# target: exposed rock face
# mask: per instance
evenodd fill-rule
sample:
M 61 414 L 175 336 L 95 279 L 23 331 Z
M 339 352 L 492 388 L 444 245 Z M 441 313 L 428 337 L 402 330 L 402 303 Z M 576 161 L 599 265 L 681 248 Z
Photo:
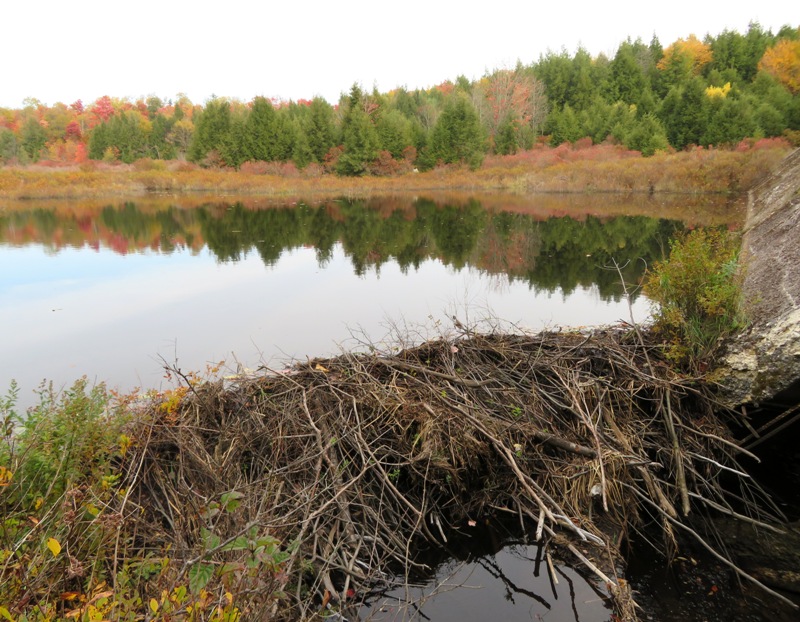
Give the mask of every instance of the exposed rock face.
M 795 150 L 782 163 L 778 170 L 749 192 L 747 217 L 741 255 L 745 271 L 744 292 L 745 309 L 751 322 L 750 327 L 730 348 L 724 362 L 729 371 L 724 381 L 725 391 L 722 398 L 732 406 L 749 402 L 756 403 L 769 399 L 800 382 L 800 150 Z

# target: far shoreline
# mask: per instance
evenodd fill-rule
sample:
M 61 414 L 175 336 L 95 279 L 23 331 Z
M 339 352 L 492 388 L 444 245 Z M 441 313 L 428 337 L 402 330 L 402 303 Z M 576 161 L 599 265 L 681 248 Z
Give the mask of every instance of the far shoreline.
M 186 162 L 143 159 L 129 165 L 91 161 L 65 166 L 44 164 L 0 167 L 0 202 L 52 199 L 80 199 L 134 196 L 228 194 L 286 201 L 298 197 L 323 199 L 336 197 L 363 198 L 380 194 L 443 191 L 478 193 L 502 192 L 517 195 L 529 195 L 554 193 L 593 194 L 607 193 L 652 195 L 671 194 L 698 195 L 743 193 L 774 168 L 791 149 L 783 144 L 745 150 L 695 149 L 644 157 L 612 145 L 599 145 L 586 148 L 540 148 L 510 156 L 488 158 L 478 170 L 471 170 L 464 166 L 439 167 L 427 172 L 411 172 L 394 176 L 344 177 L 314 169 L 281 168 L 280 163 L 268 168 L 269 174 L 222 168 L 203 168 Z

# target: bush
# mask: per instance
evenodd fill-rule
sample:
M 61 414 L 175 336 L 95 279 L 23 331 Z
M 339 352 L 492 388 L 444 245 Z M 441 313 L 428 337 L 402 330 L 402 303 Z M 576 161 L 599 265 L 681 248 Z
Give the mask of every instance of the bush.
M 696 371 L 704 369 L 711 361 L 722 340 L 745 326 L 746 322 L 740 307 L 741 276 L 738 266 L 739 238 L 725 231 L 697 229 L 673 241 L 669 257 L 655 264 L 645 278 L 644 291 L 656 305 L 654 312 L 654 329 L 668 345 L 667 355 L 679 365 Z
M 109 581 L 110 559 L 117 546 L 116 513 L 111 509 L 122 475 L 116 468 L 130 441 L 120 432 L 126 419 L 117 410 L 122 404 L 102 385 L 89 388 L 85 376 L 65 391 L 55 392 L 50 384 L 40 388 L 40 402 L 22 417 L 17 411 L 18 388 L 13 383 L 7 395 L 0 398 L 0 558 L 3 573 L 0 579 L 0 604 L 11 610 L 37 612 L 39 617 L 17 619 L 56 619 L 51 610 L 63 595 L 89 593 L 104 581 Z M 10 619 L 0 606 L 2 616 Z

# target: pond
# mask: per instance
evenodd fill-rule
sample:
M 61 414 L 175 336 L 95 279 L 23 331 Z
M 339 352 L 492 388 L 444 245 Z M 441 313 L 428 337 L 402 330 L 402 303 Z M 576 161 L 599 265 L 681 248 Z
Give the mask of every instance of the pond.
M 224 374 L 263 367 L 278 369 L 308 357 L 335 355 L 342 349 L 394 349 L 439 336 L 459 323 L 481 330 L 536 330 L 647 320 L 650 304 L 636 287 L 648 266 L 663 256 L 672 238 L 689 225 L 735 225 L 738 213 L 718 200 L 698 207 L 682 196 L 668 202 L 648 197 L 449 197 L 388 197 L 365 200 L 340 199 L 279 205 L 221 197 L 136 199 L 128 201 L 44 202 L 0 207 L 0 325 L 4 328 L 0 383 L 4 391 L 14 378 L 21 388 L 20 407 L 35 403 L 35 389 L 45 378 L 61 388 L 83 375 L 121 390 L 166 388 L 165 364 L 196 372 L 222 364 Z M 604 590 L 565 564 L 543 569 L 538 547 L 518 538 L 510 544 L 480 536 L 461 554 L 451 551 L 417 587 L 381 594 L 353 614 L 363 619 L 487 619 L 609 620 Z M 622 281 L 630 287 L 630 300 L 624 294 Z
M 266 207 L 217 197 L 191 201 L 174 199 L 17 205 L 0 209 L 0 321 L 4 334 L 0 386 L 7 387 L 13 377 L 21 387 L 21 404 L 31 404 L 35 387 L 45 378 L 60 387 L 83 375 L 122 390 L 161 388 L 165 364 L 176 364 L 184 370 L 201 371 L 222 361 L 229 373 L 263 366 L 280 368 L 295 360 L 338 353 L 340 349 L 389 348 L 438 336 L 456 321 L 485 330 L 510 327 L 521 330 L 603 324 L 648 318 L 649 303 L 634 289 L 629 310 L 614 262 L 629 285 L 638 283 L 646 265 L 660 257 L 683 222 L 675 218 L 651 218 L 643 213 L 671 213 L 671 207 L 638 198 L 635 207 L 586 197 L 550 197 L 534 201 L 462 198 L 442 200 L 396 197 L 358 201 L 344 199 Z M 719 207 L 705 211 L 718 220 Z

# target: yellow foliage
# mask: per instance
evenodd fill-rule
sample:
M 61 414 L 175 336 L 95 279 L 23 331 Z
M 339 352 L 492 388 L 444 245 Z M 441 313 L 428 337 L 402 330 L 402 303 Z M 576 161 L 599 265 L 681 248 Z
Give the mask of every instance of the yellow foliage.
M 759 69 L 771 75 L 793 94 L 800 92 L 800 40 L 782 39 L 766 50 L 759 64 Z
M 712 98 L 725 98 L 731 89 L 731 83 L 727 82 L 724 86 L 720 87 L 710 86 L 705 91 L 707 97 Z
M 699 74 L 700 70 L 713 59 L 713 54 L 710 46 L 700 41 L 696 36 L 692 34 L 686 39 L 679 39 L 665 49 L 663 57 L 657 64 L 657 68 L 664 71 L 672 62 L 677 56 L 684 56 L 690 60 L 693 75 Z
M 47 541 L 47 548 L 50 550 L 54 557 L 58 556 L 61 551 L 61 545 L 57 539 L 51 537 Z

